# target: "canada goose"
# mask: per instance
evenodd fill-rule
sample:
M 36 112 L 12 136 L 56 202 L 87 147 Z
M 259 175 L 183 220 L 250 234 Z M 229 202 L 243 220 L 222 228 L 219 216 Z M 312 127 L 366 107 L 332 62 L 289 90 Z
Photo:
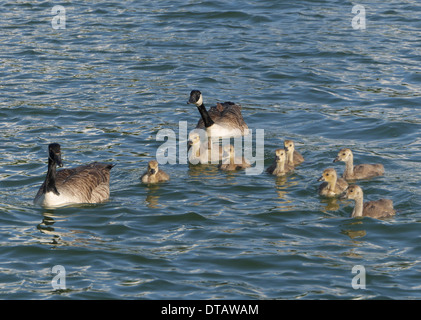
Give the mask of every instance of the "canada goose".
M 217 103 L 217 106 L 213 106 L 207 111 L 204 105 L 202 93 L 198 90 L 191 90 L 190 97 L 188 103 L 196 105 L 202 118 L 198 122 L 196 128 L 205 128 L 209 137 L 235 137 L 249 134 L 248 133 L 248 127 L 243 118 L 241 112 L 241 106 L 231 102 Z
M 275 160 L 272 165 L 265 170 L 270 174 L 276 175 L 278 176 L 282 176 L 286 174 L 294 169 L 294 167 L 286 163 L 286 150 L 284 149 L 277 149 L 275 152 Z
M 363 190 L 358 185 L 352 185 L 348 187 L 346 194 L 345 194 L 340 198 L 347 199 L 355 199 L 355 206 L 353 211 L 350 217 L 358 217 L 365 216 L 375 218 L 379 218 L 390 217 L 395 215 L 395 211 L 393 207 L 393 201 L 389 199 L 382 199 L 375 201 L 363 202 Z
M 151 160 L 148 164 L 148 168 L 146 172 L 142 175 L 141 179 L 142 183 L 148 184 L 151 183 L 156 183 L 166 181 L 170 180 L 169 179 L 169 175 L 162 170 L 161 171 L 158 167 L 158 162 L 155 160 Z
M 337 174 L 334 168 L 328 168 L 323 171 L 322 176 L 317 181 L 326 181 L 319 185 L 319 195 L 329 197 L 334 197 L 339 195 L 345 191 L 349 184 L 342 178 L 337 178 Z
M 235 154 L 234 146 L 232 145 L 228 145 L 228 144 L 223 147 L 223 159 L 222 163 L 218 166 L 219 169 L 225 171 L 231 171 L 243 169 L 251 167 L 251 166 L 247 160 L 243 157 L 236 157 Z
M 51 143 L 48 148 L 49 155 L 48 160 L 48 169 L 45 181 L 38 190 L 34 200 L 34 204 L 46 207 L 58 207 L 72 204 L 95 203 L 99 203 L 108 199 L 110 193 L 109 189 L 110 171 L 114 165 L 110 164 L 96 162 L 74 168 L 56 171 L 57 166 L 62 167 L 61 152 L 61 146 L 57 143 Z
M 347 148 L 342 148 L 339 152 L 337 156 L 332 162 L 343 161 L 345 162 L 345 170 L 343 174 L 343 178 L 347 180 L 365 179 L 371 177 L 380 176 L 384 174 L 384 166 L 381 164 L 367 164 L 353 165 L 353 154 L 351 150 Z
M 287 159 L 286 163 L 292 166 L 296 166 L 304 162 L 304 158 L 303 157 L 299 152 L 295 150 L 295 143 L 291 140 L 285 140 L 284 143 L 284 147 L 287 153 Z
M 212 145 L 211 142 L 207 139 L 202 143 L 199 133 L 193 131 L 189 134 L 188 147 L 188 152 L 189 150 L 188 156 L 189 162 L 193 164 L 199 164 L 197 163 L 206 164 L 211 162 L 214 160 L 221 160 L 223 152 L 222 148 L 218 145 Z

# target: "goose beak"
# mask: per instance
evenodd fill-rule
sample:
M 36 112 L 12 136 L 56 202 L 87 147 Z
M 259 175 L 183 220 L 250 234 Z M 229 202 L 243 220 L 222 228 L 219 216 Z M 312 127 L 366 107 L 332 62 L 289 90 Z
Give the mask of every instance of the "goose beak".
M 61 154 L 55 154 L 54 157 L 54 159 L 56 163 L 59 167 L 63 167 L 62 159 L 61 158 Z
M 151 169 L 150 172 L 151 174 L 155 174 L 156 172 L 156 170 L 155 169 Z
M 280 157 L 278 156 L 276 156 L 275 159 L 276 161 L 280 161 Z
M 337 157 L 332 161 L 335 162 L 340 161 L 338 157 Z
M 285 151 L 288 152 L 289 151 L 288 147 L 284 147 Z
M 322 175 L 320 178 L 319 177 L 317 181 L 324 181 L 324 177 Z

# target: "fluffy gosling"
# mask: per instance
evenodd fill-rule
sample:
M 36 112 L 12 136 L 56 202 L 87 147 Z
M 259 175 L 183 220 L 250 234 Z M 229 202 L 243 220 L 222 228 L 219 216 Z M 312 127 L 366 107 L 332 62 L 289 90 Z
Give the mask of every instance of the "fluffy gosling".
M 339 151 L 337 157 L 332 161 L 334 162 L 341 161 L 345 162 L 345 170 L 342 177 L 347 180 L 365 179 L 377 176 L 380 176 L 384 174 L 384 166 L 381 164 L 365 164 L 353 165 L 353 155 L 352 151 L 348 148 L 344 148 Z
M 146 172 L 142 175 L 141 179 L 142 183 L 148 184 L 152 183 L 156 183 L 166 181 L 170 180 L 169 179 L 169 175 L 162 170 L 161 171 L 158 167 L 158 162 L 155 160 L 151 160 L 148 164 L 148 168 Z
M 348 188 L 348 183 L 342 178 L 337 178 L 337 174 L 334 168 L 326 168 L 323 172 L 322 176 L 317 181 L 326 181 L 319 185 L 319 190 L 318 188 L 319 195 L 327 197 L 334 197 L 338 196 L 344 192 Z
M 304 160 L 303 156 L 299 152 L 295 150 L 295 143 L 291 140 L 285 140 L 284 143 L 284 147 L 287 153 L 286 159 L 286 163 L 291 166 L 296 166 L 302 163 Z
M 225 145 L 223 148 L 223 158 L 222 163 L 217 167 L 221 170 L 226 171 L 231 171 L 245 169 L 251 167 L 250 163 L 243 157 L 236 157 L 235 154 L 234 146 L 232 145 Z
M 375 218 L 383 218 L 390 217 L 395 215 L 395 211 L 393 207 L 393 201 L 389 199 L 382 199 L 374 201 L 363 202 L 363 190 L 358 185 L 349 186 L 346 192 L 341 198 L 344 199 L 351 199 L 355 200 L 355 206 L 352 212 L 351 217 L 361 217 L 363 216 Z
M 294 167 L 288 164 L 286 164 L 286 150 L 284 149 L 277 149 L 275 152 L 275 160 L 271 166 L 266 169 L 267 173 L 279 176 L 283 176 L 294 169 Z

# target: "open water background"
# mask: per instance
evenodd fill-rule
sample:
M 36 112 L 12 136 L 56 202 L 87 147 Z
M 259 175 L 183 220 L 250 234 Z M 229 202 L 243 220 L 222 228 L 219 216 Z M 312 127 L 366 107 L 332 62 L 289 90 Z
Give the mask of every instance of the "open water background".
M 366 30 L 352 28 L 354 2 L 346 1 L 231 1 L 64 1 L 66 29 L 52 29 L 52 3 L 48 1 L 0 1 L 0 299 L 421 299 L 421 202 L 420 198 L 421 138 L 421 4 L 417 1 L 365 1 Z M 227 174 L 211 166 L 200 167 L 181 164 L 161 166 L 171 177 L 170 182 L 152 187 L 141 185 L 139 178 L 163 141 L 155 141 L 159 129 L 178 130 L 179 121 L 186 121 L 192 130 L 200 116 L 195 108 L 186 104 L 191 89 L 201 89 L 208 107 L 219 101 L 233 101 L 243 105 L 243 116 L 251 129 L 265 129 L 265 168 L 272 162 L 274 152 L 286 138 L 293 139 L 306 160 L 292 175 L 280 180 L 264 173 L 252 176 L 239 172 Z M 45 210 L 31 203 L 46 173 L 47 144 L 58 141 L 62 146 L 65 168 L 95 161 L 113 162 L 110 200 L 106 204 Z M 353 149 L 356 163 L 382 162 L 387 170 L 385 176 L 360 182 L 367 201 L 385 197 L 393 199 L 398 216 L 389 220 L 349 219 L 353 204 L 349 201 L 327 201 L 317 195 L 318 178 L 326 167 L 334 167 L 342 174 L 344 163 L 331 163 L 341 147 Z M 66 290 L 53 290 L 51 268 L 60 264 L 66 269 Z M 362 265 L 366 271 L 366 289 L 352 289 L 353 266 Z

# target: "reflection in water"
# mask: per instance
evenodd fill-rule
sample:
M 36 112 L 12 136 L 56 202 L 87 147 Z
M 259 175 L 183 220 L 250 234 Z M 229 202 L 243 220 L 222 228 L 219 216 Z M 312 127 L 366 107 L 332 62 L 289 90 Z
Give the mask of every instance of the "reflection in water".
M 43 213 L 43 218 L 41 222 L 37 225 L 37 229 L 43 234 L 52 236 L 51 242 L 46 243 L 52 245 L 79 246 L 90 246 L 90 240 L 79 236 L 81 235 L 88 234 L 84 231 L 78 230 L 62 229 L 52 226 L 58 222 L 63 222 L 67 221 L 67 217 L 60 212 L 60 215 L 55 214 L 53 210 L 48 210 Z M 96 238 L 95 241 L 101 241 Z M 64 238 L 69 238 L 67 240 Z
M 350 218 L 346 225 L 347 228 L 341 230 L 341 234 L 347 235 L 348 236 L 352 239 L 361 238 L 367 235 L 366 230 L 362 229 L 358 229 L 364 226 L 362 219 L 356 218 Z
M 342 230 L 341 233 L 346 235 L 350 237 L 351 239 L 360 238 L 361 238 L 367 235 L 366 231 L 364 230 Z
M 37 225 L 37 229 L 41 231 L 41 233 L 49 235 L 52 235 L 52 239 L 50 244 L 55 244 L 53 245 L 59 244 L 59 241 L 61 237 L 62 233 L 56 231 L 54 227 L 53 226 L 56 221 L 53 219 L 57 216 L 54 215 L 54 211 L 50 210 L 48 210 L 43 213 L 43 218 L 41 223 Z
M 188 173 L 190 177 L 200 178 L 201 180 L 204 179 L 213 179 L 216 177 L 219 172 L 217 165 L 207 164 L 201 164 L 195 165 L 189 164 L 189 168 Z
M 339 210 L 340 206 L 338 203 L 338 199 L 336 198 L 322 198 L 321 200 L 321 204 L 324 205 L 322 209 L 322 211 L 326 213 L 329 211 L 335 211 Z
M 287 175 L 283 176 L 276 176 L 275 179 L 275 190 L 278 196 L 277 198 L 281 201 L 276 201 L 279 205 L 275 207 L 281 211 L 288 211 L 295 208 L 295 206 L 291 204 L 294 202 L 287 197 L 288 192 L 287 191 L 290 187 L 298 185 L 298 181 L 295 181 L 295 177 L 291 177 L 289 180 Z
M 147 207 L 152 208 L 158 208 L 160 207 L 159 202 L 159 196 L 155 193 L 157 193 L 160 187 L 158 184 L 151 184 L 147 186 L 148 188 L 148 192 L 146 196 L 145 200 Z

